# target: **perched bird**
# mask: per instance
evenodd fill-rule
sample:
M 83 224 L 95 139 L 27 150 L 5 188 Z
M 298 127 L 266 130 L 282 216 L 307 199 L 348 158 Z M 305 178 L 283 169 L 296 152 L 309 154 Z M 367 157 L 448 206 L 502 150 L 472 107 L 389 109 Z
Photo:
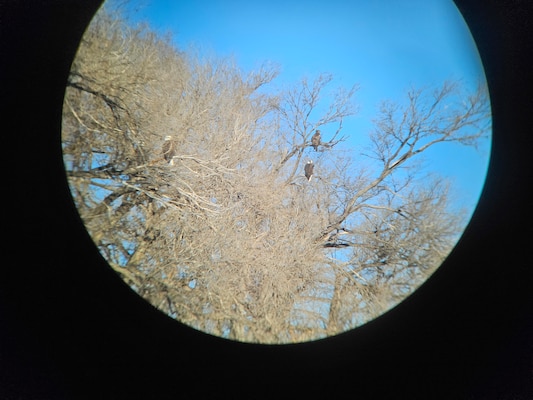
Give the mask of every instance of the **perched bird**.
M 305 177 L 306 177 L 308 181 L 310 181 L 313 175 L 314 167 L 313 161 L 312 160 L 308 160 L 304 168 Z
M 318 147 L 321 143 L 321 135 L 320 130 L 316 130 L 314 135 L 312 136 L 311 141 L 311 145 L 317 152 Z
M 175 143 L 174 142 L 171 135 L 167 135 L 164 140 L 165 140 L 162 146 L 162 154 L 164 158 L 170 165 L 174 165 L 173 157 L 176 155 Z

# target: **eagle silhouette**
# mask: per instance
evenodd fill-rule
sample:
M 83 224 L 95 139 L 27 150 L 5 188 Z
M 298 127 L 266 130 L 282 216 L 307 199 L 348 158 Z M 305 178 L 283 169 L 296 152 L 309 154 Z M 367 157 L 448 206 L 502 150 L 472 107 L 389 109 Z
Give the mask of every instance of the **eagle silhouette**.
M 174 165 L 174 161 L 173 159 L 176 154 L 175 144 L 173 140 L 171 135 L 167 135 L 164 140 L 164 142 L 162 146 L 162 153 L 164 158 L 169 164 L 170 165 Z
M 321 135 L 320 130 L 316 130 L 314 135 L 312 136 L 311 141 L 311 146 L 315 149 L 313 150 L 317 151 L 318 147 L 321 143 Z
M 314 164 L 312 160 L 308 160 L 304 168 L 305 177 L 306 177 L 308 181 L 310 181 L 313 175 L 314 168 Z

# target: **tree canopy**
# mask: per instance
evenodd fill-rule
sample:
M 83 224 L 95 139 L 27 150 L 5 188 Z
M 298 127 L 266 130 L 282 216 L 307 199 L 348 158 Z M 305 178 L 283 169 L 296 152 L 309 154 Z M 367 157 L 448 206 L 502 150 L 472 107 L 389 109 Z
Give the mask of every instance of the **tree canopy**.
M 490 115 L 486 89 L 481 84 L 476 92 L 467 94 L 457 82 L 446 82 L 437 88 L 412 88 L 400 102 L 382 102 L 366 147 L 358 154 L 348 147 L 343 122 L 357 112 L 357 86 L 334 88 L 334 76 L 326 74 L 304 79 L 280 91 L 273 84 L 279 71 L 267 64 L 251 72 L 242 71 L 231 58 L 204 57 L 192 51 L 183 53 L 145 27 L 131 27 L 123 19 L 104 10 L 98 13 L 84 36 L 69 75 L 64 104 L 62 141 L 65 164 L 73 197 L 92 239 L 111 267 L 142 297 L 171 317 L 200 330 L 223 337 L 247 342 L 286 343 L 317 339 L 352 329 L 383 313 L 415 290 L 445 259 L 466 223 L 464 216 L 451 208 L 451 184 L 418 162 L 426 150 L 445 142 L 474 147 L 490 130 Z M 162 149 L 167 135 L 175 150 L 171 161 L 165 159 Z M 314 160 L 314 177 L 309 182 L 303 174 L 306 160 Z M 311 139 L 318 129 L 322 132 L 319 144 Z

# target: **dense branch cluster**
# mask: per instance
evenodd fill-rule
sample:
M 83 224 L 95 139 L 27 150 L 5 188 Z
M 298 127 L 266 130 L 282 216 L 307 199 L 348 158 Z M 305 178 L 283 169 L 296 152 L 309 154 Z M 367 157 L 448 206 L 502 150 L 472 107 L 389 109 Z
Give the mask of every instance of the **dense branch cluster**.
M 383 103 L 366 151 L 353 161 L 341 147 L 347 139 L 342 122 L 357 111 L 353 99 L 358 87 L 326 93 L 334 77 L 324 74 L 313 80 L 304 79 L 292 88 L 278 92 L 270 87 L 278 72 L 267 65 L 246 75 L 229 59 L 205 59 L 193 53 L 180 53 L 167 41 L 141 27 L 133 27 L 103 11 L 98 14 L 83 39 L 68 80 L 63 115 L 63 153 L 72 194 L 83 219 L 97 247 L 109 263 L 135 291 L 170 316 L 203 331 L 238 340 L 267 343 L 283 343 L 315 339 L 348 330 L 380 314 L 416 288 L 446 257 L 464 223 L 459 213 L 450 213 L 449 184 L 442 178 L 423 179 L 415 160 L 428 148 L 445 141 L 471 146 L 487 133 L 489 116 L 483 87 L 472 95 L 463 95 L 457 85 L 448 82 L 435 91 L 410 90 L 404 105 Z M 319 157 L 313 181 L 303 177 L 304 164 L 309 157 Z M 161 151 L 167 135 L 174 148 L 170 162 Z M 317 130 L 323 131 L 320 141 L 311 139 Z

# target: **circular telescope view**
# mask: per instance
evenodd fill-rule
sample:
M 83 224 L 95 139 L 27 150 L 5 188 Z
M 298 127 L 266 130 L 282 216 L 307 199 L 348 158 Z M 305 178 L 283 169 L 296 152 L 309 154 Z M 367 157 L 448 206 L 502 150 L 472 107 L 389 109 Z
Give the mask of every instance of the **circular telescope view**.
M 68 78 L 62 118 L 62 150 L 71 193 L 85 227 L 110 267 L 140 296 L 170 318 L 211 335 L 235 341 L 265 344 L 285 344 L 312 341 L 350 331 L 380 316 L 409 296 L 437 270 L 458 242 L 475 209 L 485 181 L 491 146 L 491 111 L 483 65 L 468 27 L 452 0 L 372 1 L 287 1 L 253 2 L 207 0 L 194 2 L 115 0 L 105 2 L 92 20 L 81 41 Z

